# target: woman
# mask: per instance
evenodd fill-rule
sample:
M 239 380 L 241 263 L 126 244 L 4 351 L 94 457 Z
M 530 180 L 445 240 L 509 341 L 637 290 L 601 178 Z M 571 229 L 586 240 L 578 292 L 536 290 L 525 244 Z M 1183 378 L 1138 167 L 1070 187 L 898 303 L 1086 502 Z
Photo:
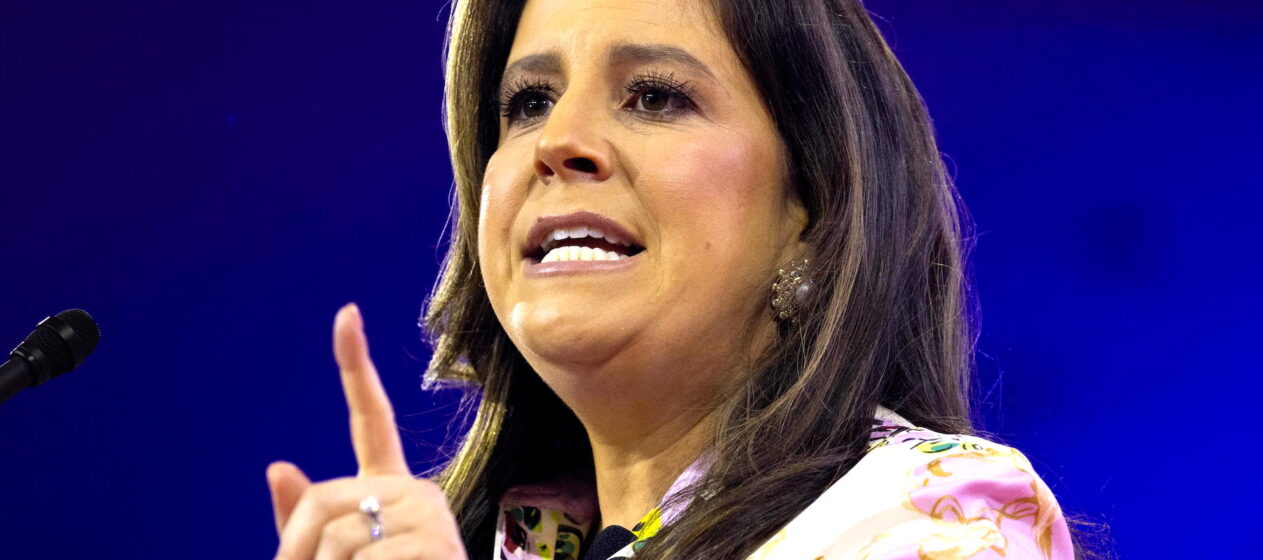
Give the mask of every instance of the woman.
M 447 117 L 458 195 L 449 257 L 425 319 L 436 343 L 429 381 L 472 383 L 482 395 L 477 417 L 459 452 L 434 483 L 411 476 L 361 334 L 358 311 L 348 306 L 335 320 L 335 347 L 351 412 L 360 476 L 313 485 L 292 465 L 277 462 L 268 471 L 284 558 L 1000 558 L 1071 558 L 1071 542 L 1058 504 L 1019 452 L 971 436 L 966 390 L 972 347 L 958 210 L 922 101 L 859 2 L 844 0 L 746 1 L 472 0 L 458 4 L 449 43 Z

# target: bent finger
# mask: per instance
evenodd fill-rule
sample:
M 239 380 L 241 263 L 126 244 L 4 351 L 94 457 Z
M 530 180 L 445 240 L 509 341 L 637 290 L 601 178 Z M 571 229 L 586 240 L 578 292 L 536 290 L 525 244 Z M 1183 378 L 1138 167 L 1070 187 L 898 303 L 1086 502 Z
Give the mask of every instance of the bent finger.
M 418 529 L 418 523 L 430 518 L 429 507 L 419 508 L 414 505 L 418 502 L 405 496 L 393 503 L 383 504 L 377 518 L 379 523 L 375 528 L 369 516 L 360 511 L 350 512 L 327 522 L 322 529 L 314 560 L 344 560 L 360 549 L 374 544 L 374 527 L 379 533 L 379 539 L 392 537 L 413 532 Z
M 279 537 L 290 516 L 305 491 L 311 484 L 310 480 L 296 465 L 282 461 L 277 461 L 269 465 L 266 471 L 266 475 L 274 511 L 274 520 Z
M 362 560 L 366 559 L 379 560 L 383 559 L 400 560 L 406 559 L 447 560 L 465 559 L 467 556 L 458 526 L 447 504 L 446 498 L 438 485 L 426 480 L 418 480 L 412 491 L 404 496 L 387 511 L 391 516 L 383 519 L 385 539 L 371 543 L 359 549 L 352 558 Z
M 394 537 L 390 537 L 373 543 L 360 549 L 352 556 L 352 560 L 398 560 L 402 559 L 437 560 L 450 560 L 467 558 L 464 548 L 458 541 L 453 542 L 449 540 L 436 541 L 418 533 L 409 533 Z
M 282 530 L 277 557 L 289 560 L 310 560 L 314 555 L 324 528 L 332 520 L 349 513 L 358 513 L 361 500 L 370 495 L 377 497 L 383 508 L 400 500 L 415 483 L 410 476 L 389 477 L 361 478 L 340 478 L 313 485 L 305 492 Z
M 321 532 L 314 560 L 344 560 L 350 557 L 354 551 L 371 544 L 373 538 L 372 533 L 372 526 L 367 516 L 359 511 L 345 514 L 326 523 Z

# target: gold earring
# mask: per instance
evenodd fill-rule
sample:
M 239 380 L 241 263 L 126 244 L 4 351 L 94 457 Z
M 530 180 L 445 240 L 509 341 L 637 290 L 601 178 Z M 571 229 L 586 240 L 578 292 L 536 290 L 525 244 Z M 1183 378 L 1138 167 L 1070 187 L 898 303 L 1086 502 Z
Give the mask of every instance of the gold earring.
M 803 258 L 792 261 L 787 268 L 777 269 L 777 279 L 772 286 L 772 297 L 771 304 L 777 319 L 790 321 L 792 323 L 796 322 L 798 313 L 810 293 L 813 283 L 808 271 L 809 259 Z

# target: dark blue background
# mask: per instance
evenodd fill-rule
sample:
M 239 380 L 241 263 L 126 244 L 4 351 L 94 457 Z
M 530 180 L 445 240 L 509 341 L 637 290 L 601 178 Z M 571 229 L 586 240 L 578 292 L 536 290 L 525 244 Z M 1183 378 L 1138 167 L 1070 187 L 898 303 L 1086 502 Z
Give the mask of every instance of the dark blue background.
M 4 558 L 154 557 L 205 558 L 268 557 L 275 544 L 263 468 L 273 459 L 292 459 L 316 479 L 354 474 L 344 406 L 329 346 L 332 315 L 343 302 L 357 300 L 419 471 L 433 462 L 434 446 L 448 434 L 455 394 L 425 394 L 417 387 L 428 354 L 415 323 L 440 261 L 451 178 L 441 121 L 441 43 L 447 12 L 436 2 L 62 2 L 6 0 L 0 10 L 0 329 L 0 344 L 16 344 L 42 317 L 69 307 L 87 308 L 102 324 L 102 345 L 80 371 L 0 405 L 0 540 Z M 1249 436 L 1259 389 L 1259 237 L 1263 4 L 1176 0 L 1039 3 L 884 0 L 868 3 L 931 107 L 946 156 L 978 225 L 976 276 L 983 309 L 979 386 L 987 428 L 1026 451 L 1069 509 L 1111 524 L 1124 558 L 1244 557 L 1252 533 L 1246 526 L 1259 452 Z

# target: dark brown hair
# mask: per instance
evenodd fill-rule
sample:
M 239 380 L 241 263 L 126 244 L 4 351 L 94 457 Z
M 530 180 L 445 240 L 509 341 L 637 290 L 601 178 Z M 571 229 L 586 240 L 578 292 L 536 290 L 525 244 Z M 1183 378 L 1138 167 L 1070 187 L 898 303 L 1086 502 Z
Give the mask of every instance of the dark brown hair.
M 693 500 L 679 520 L 649 542 L 636 558 L 744 558 L 852 468 L 863 455 L 876 406 L 883 404 L 918 425 L 943 433 L 972 433 L 967 394 L 975 338 L 966 280 L 962 209 L 938 151 L 932 126 L 921 98 L 861 4 L 853 0 L 713 0 L 712 10 L 778 126 L 788 170 L 787 182 L 806 207 L 810 221 L 802 237 L 812 251 L 813 299 L 741 382 L 734 397 L 721 404 L 720 420 L 710 443 L 715 462 L 697 488 L 710 498 Z M 524 1 L 468 0 L 457 4 L 449 31 L 446 120 L 455 174 L 454 229 L 444 269 L 424 319 L 436 349 L 426 378 L 431 382 L 456 381 L 475 385 L 481 398 L 473 425 L 459 451 L 441 475 L 473 558 L 491 553 L 498 498 L 507 487 L 548 478 L 562 465 L 592 464 L 584 427 L 520 356 L 492 311 L 477 262 L 476 235 L 483 170 L 497 145 L 499 130 L 496 94 Z M 556 461 L 517 461 L 521 456 L 554 457 Z

